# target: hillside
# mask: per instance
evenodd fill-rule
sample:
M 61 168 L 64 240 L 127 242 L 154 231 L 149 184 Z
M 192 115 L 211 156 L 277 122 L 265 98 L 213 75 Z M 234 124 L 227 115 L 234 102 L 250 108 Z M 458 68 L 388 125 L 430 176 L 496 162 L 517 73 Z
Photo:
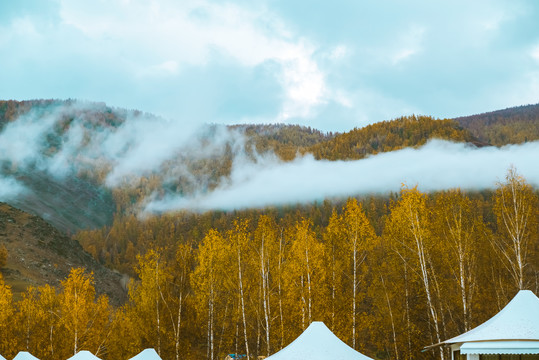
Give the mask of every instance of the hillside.
M 373 124 L 360 128 L 353 129 L 349 132 L 337 135 L 333 138 L 307 148 L 306 152 L 310 152 L 318 159 L 338 160 L 361 159 L 368 155 L 401 149 L 407 147 L 416 147 L 424 144 L 430 139 L 436 138 L 461 142 L 475 142 L 474 135 L 451 120 L 440 120 L 425 116 L 410 116 Z
M 539 139 L 539 104 L 508 108 L 501 110 L 475 115 L 460 117 L 453 119 L 457 122 L 464 128 L 468 129 L 473 135 L 481 141 L 494 146 L 501 146 L 509 144 L 517 144 Z
M 98 264 L 91 255 L 84 251 L 78 242 L 64 235 L 42 219 L 12 207 L 4 203 L 0 203 L 0 242 L 7 250 L 7 262 L 1 272 L 7 284 L 11 285 L 16 296 L 25 291 L 28 286 L 41 286 L 47 284 L 58 287 L 60 281 L 67 277 L 71 268 L 83 267 L 89 272 L 93 272 L 96 280 L 97 293 L 107 294 L 113 303 L 118 304 L 124 302 L 126 294 L 122 284 L 122 276 Z
M 341 134 L 325 133 L 305 126 L 278 124 L 256 125 L 251 124 L 228 126 L 208 125 L 187 136 L 183 135 L 183 125 L 167 132 L 168 120 L 138 111 L 114 108 L 101 103 L 80 102 L 72 100 L 32 100 L 28 101 L 0 101 L 0 178 L 13 179 L 27 191 L 4 200 L 14 206 L 41 217 L 65 234 L 73 234 L 82 229 L 94 229 L 111 225 L 115 213 L 121 215 L 138 213 L 147 199 L 177 194 L 188 196 L 198 193 L 210 192 L 230 180 L 231 171 L 236 164 L 255 163 L 260 155 L 274 152 L 281 160 L 290 161 L 300 154 L 312 153 L 316 159 L 339 160 L 361 159 L 368 155 L 422 145 L 433 138 L 472 143 L 478 146 L 490 144 L 497 146 L 539 139 L 539 105 L 531 105 L 462 118 L 440 120 L 425 116 L 409 116 L 373 124 Z

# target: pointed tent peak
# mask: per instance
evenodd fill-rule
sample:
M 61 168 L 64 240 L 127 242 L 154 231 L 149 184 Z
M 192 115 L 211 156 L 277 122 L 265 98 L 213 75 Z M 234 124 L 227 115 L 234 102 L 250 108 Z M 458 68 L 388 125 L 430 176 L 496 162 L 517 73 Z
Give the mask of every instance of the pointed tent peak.
M 90 352 L 86 350 L 84 350 L 77 353 L 77 354 L 69 358 L 68 360 L 102 360 Z
M 20 351 L 13 359 L 14 360 L 39 360 L 39 359 L 28 352 L 24 351 Z
M 149 348 L 144 350 L 137 355 L 130 359 L 131 360 L 162 360 L 161 358 L 153 348 Z
M 327 359 L 340 360 L 372 360 L 372 359 L 358 352 L 339 339 L 323 322 L 317 321 L 311 323 L 305 331 L 286 347 L 271 356 L 266 360 L 323 360 Z
M 517 340 L 535 340 L 539 341 L 539 299 L 531 290 L 520 290 L 510 302 L 498 313 L 484 323 L 469 331 L 463 334 L 445 341 L 444 344 L 478 341 Z

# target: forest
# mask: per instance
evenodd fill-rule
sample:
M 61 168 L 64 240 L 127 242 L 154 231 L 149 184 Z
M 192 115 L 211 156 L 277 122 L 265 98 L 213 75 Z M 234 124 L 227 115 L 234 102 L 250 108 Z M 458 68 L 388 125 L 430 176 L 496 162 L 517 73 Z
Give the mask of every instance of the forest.
M 442 341 L 472 328 L 495 314 L 521 289 L 539 290 L 538 194 L 513 167 L 494 191 L 466 192 L 456 189 L 435 193 L 423 193 L 416 187 L 403 185 L 400 193 L 385 197 L 352 198 L 304 206 L 225 213 L 214 212 L 205 214 L 176 213 L 139 219 L 129 215 L 117 216 L 112 226 L 80 232 L 74 237 L 102 263 L 133 276 L 128 288 L 128 302 L 114 309 L 105 296 L 96 296 L 92 274 L 74 268 L 58 290 L 48 286 L 29 288 L 20 299 L 15 299 L 9 286 L 0 280 L 0 354 L 8 357 L 25 349 L 42 359 L 66 358 L 78 350 L 87 349 L 104 359 L 126 359 L 147 347 L 154 347 L 164 359 L 223 359 L 228 353 L 245 354 L 249 359 L 272 354 L 288 344 L 313 321 L 321 320 L 342 340 L 365 355 L 378 359 L 448 359 L 443 349 L 420 352 L 424 347 Z

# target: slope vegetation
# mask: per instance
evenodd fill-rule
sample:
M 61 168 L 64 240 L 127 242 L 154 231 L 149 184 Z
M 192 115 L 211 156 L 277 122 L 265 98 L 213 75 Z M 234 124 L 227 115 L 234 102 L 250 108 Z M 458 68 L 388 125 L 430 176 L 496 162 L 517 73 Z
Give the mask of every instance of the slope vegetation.
M 436 138 L 461 142 L 474 142 L 476 138 L 467 130 L 462 128 L 453 120 L 439 120 L 426 116 L 410 116 L 373 124 L 362 128 L 357 128 L 346 133 L 340 134 L 329 140 L 314 145 L 306 150 L 312 154 L 318 159 L 338 160 L 361 159 L 368 155 L 401 149 L 407 147 L 414 147 L 423 145 L 430 139 Z
M 65 279 L 72 268 L 83 267 L 89 272 L 93 272 L 96 280 L 97 292 L 107 294 L 114 303 L 122 303 L 125 299 L 125 291 L 122 285 L 122 276 L 118 273 L 110 270 L 97 263 L 91 255 L 84 251 L 78 242 L 64 235 L 42 219 L 12 207 L 4 203 L 0 203 L 0 242 L 7 250 L 7 261 L 1 272 L 7 284 L 11 285 L 16 296 L 25 291 L 28 286 L 41 286 L 47 284 L 58 287 L 60 279 Z
M 467 129 L 476 137 L 481 141 L 494 146 L 501 146 L 509 144 L 517 144 L 539 139 L 539 104 L 535 104 L 510 108 L 476 115 L 455 118 L 454 120 Z

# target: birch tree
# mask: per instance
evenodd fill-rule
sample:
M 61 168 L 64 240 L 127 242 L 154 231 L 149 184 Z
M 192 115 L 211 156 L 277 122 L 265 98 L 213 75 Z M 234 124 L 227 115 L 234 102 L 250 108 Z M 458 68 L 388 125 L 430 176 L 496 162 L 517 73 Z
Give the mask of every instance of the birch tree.
M 469 198 L 457 189 L 442 193 L 437 197 L 435 205 L 435 229 L 438 233 L 440 244 L 444 244 L 444 250 L 445 265 L 450 269 L 454 282 L 451 286 L 452 289 L 458 289 L 459 299 L 461 309 L 463 328 L 458 331 L 467 331 L 471 329 L 472 313 L 472 305 L 477 285 L 477 271 L 478 263 L 477 259 L 479 247 L 486 231 L 479 213 L 473 211 L 472 204 Z
M 399 256 L 405 263 L 405 268 L 411 268 L 418 274 L 425 296 L 427 314 L 434 332 L 435 340 L 437 343 L 442 341 L 441 330 L 439 323 L 439 311 L 435 302 L 433 286 L 433 278 L 435 275 L 431 265 L 430 251 L 433 245 L 429 226 L 429 209 L 427 208 L 426 195 L 418 191 L 416 187 L 410 189 L 403 187 L 401 191 L 401 198 L 391 209 L 391 214 L 386 225 L 386 233 L 392 239 L 395 251 L 399 254 Z M 440 347 L 440 358 L 444 360 L 444 352 Z
M 324 305 L 322 302 L 326 272 L 325 271 L 325 257 L 323 245 L 317 241 L 315 234 L 312 229 L 312 223 L 309 219 L 302 218 L 296 222 L 288 232 L 291 239 L 290 251 L 287 266 L 286 280 L 287 282 L 287 291 L 291 298 L 292 306 L 299 309 L 300 313 L 301 329 L 303 330 L 314 320 L 314 316 L 322 314 L 322 309 Z
M 351 287 L 352 293 L 350 317 L 352 321 L 351 328 L 352 348 L 356 349 L 357 316 L 358 302 L 358 295 L 361 278 L 360 273 L 360 267 L 365 261 L 367 254 L 367 249 L 373 247 L 376 237 L 374 230 L 366 217 L 361 205 L 355 199 L 351 198 L 347 202 L 344 209 L 342 222 L 344 239 L 345 240 L 347 257 L 349 260 L 351 276 Z M 366 292 L 366 285 L 363 290 Z
M 248 224 L 248 220 L 236 220 L 234 223 L 234 229 L 229 232 L 229 238 L 236 254 L 237 276 L 239 303 L 243 327 L 244 343 L 247 359 L 250 359 L 251 355 L 249 349 L 249 341 L 247 331 L 247 325 L 244 286 L 244 271 L 245 253 L 249 243 Z
M 537 234 L 538 208 L 538 199 L 531 186 L 517 172 L 515 168 L 510 168 L 507 173 L 505 182 L 498 185 L 495 197 L 494 211 L 496 215 L 498 233 L 493 242 L 502 262 L 507 269 L 517 289 L 523 289 L 527 286 L 526 275 L 526 269 L 529 265 L 528 260 L 529 252 L 532 248 L 530 244 L 531 239 L 536 239 Z
M 216 302 L 224 295 L 220 292 L 230 271 L 230 246 L 219 232 L 212 229 L 207 233 L 198 249 L 196 256 L 196 267 L 192 276 L 192 285 L 195 292 L 197 313 L 199 314 L 199 318 L 204 320 L 206 331 L 206 352 L 208 360 L 214 360 L 216 357 L 216 343 L 215 339 L 218 331 L 218 314 L 216 314 L 217 305 Z
M 59 298 L 59 323 L 66 332 L 67 336 L 66 340 L 70 339 L 66 344 L 71 344 L 72 353 L 74 354 L 83 349 L 90 349 L 93 353 L 97 354 L 101 351 L 108 336 L 108 328 L 111 309 L 108 303 L 108 299 L 104 294 L 96 299 L 93 276 L 92 274 L 86 274 L 82 268 L 72 269 L 67 279 L 61 282 L 62 288 Z
M 278 274 L 273 275 L 274 269 L 279 265 L 279 246 L 275 222 L 267 215 L 263 215 L 259 217 L 257 227 L 254 234 L 254 238 L 257 249 L 258 259 L 256 268 L 258 268 L 258 276 L 261 287 L 261 298 L 263 306 L 264 325 L 266 348 L 266 356 L 270 356 L 271 352 L 272 327 L 273 295 L 274 290 L 273 281 L 274 276 L 278 276 Z

